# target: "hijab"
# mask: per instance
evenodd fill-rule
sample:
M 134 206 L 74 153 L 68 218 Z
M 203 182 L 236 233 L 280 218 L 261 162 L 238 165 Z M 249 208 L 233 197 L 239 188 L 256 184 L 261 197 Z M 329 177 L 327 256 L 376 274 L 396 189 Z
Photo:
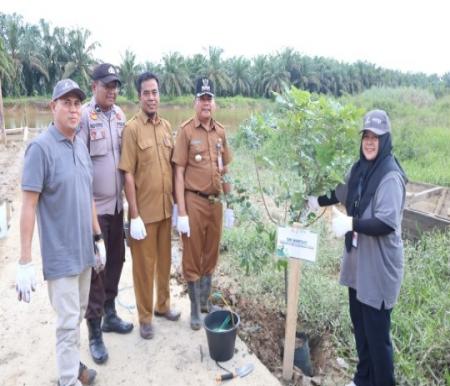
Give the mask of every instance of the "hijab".
M 390 132 L 378 136 L 379 145 L 377 155 L 375 159 L 370 161 L 365 158 L 362 148 L 362 138 L 361 136 L 360 154 L 360 158 L 352 167 L 348 183 L 348 193 L 345 205 L 348 216 L 355 217 L 360 217 L 368 206 L 374 196 L 379 185 L 384 176 L 391 171 L 397 171 L 406 180 L 406 175 L 398 162 L 392 153 L 392 142 Z M 346 251 L 350 251 L 352 244 L 352 232 L 348 232 L 345 236 Z

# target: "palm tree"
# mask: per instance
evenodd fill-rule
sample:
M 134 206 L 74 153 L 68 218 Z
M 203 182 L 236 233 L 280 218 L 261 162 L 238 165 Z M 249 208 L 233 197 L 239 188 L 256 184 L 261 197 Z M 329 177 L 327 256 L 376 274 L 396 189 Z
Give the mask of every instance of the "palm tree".
M 17 96 L 21 95 L 24 85 L 22 75 L 22 64 L 20 58 L 20 38 L 23 33 L 23 18 L 15 13 L 11 15 L 5 15 L 2 21 L 2 28 L 4 35 L 4 42 L 7 53 L 10 57 L 12 66 L 10 74 L 10 82 L 8 82 L 10 93 L 12 95 Z
M 264 97 L 264 79 L 265 75 L 268 70 L 269 66 L 269 58 L 265 55 L 259 55 L 253 59 L 253 66 L 251 72 L 252 73 L 253 91 L 254 95 Z
M 180 96 L 189 92 L 192 86 L 192 83 L 188 73 L 185 61 L 182 55 L 178 52 L 174 52 L 163 56 L 163 71 L 161 88 L 164 93 L 171 96 Z
M 206 57 L 202 54 L 199 53 L 194 55 L 193 57 L 188 57 L 185 62 L 188 73 L 193 85 L 197 78 L 207 73 L 208 62 Z M 193 88 L 191 91 L 193 92 Z
M 10 81 L 11 79 L 11 74 L 13 71 L 11 59 L 6 51 L 2 37 L 0 35 L 0 130 L 2 137 L 4 143 L 6 143 L 6 138 L 5 125 L 3 104 L 2 83 L 2 79 L 6 79 Z
M 264 73 L 263 82 L 264 87 L 263 91 L 263 95 L 267 97 L 271 96 L 272 92 L 281 93 L 285 88 L 289 86 L 290 80 L 290 73 L 287 71 L 280 65 L 279 60 L 273 60 L 269 62 L 268 70 Z
M 136 76 L 138 72 L 138 66 L 136 63 L 136 56 L 131 50 L 127 49 L 122 57 L 122 62 L 119 68 L 121 78 L 127 99 L 132 100 L 136 97 L 136 93 L 135 84 Z
M 96 62 L 93 58 L 93 52 L 100 44 L 95 41 L 92 43 L 88 44 L 88 41 L 91 35 L 90 31 L 83 29 L 76 29 L 70 31 L 68 35 L 69 48 L 68 51 L 70 60 L 65 64 L 63 78 L 73 77 L 78 81 L 81 88 L 85 90 L 89 90 L 90 78 L 89 74 L 90 72 L 90 67 Z
M 29 25 L 28 24 L 24 26 L 23 33 L 20 44 L 20 58 L 22 65 L 23 77 L 27 95 L 33 95 L 34 93 L 38 93 L 42 94 L 45 89 L 45 83 L 49 81 L 49 76 L 41 46 L 43 41 L 42 40 L 37 26 Z
M 221 56 L 223 52 L 223 49 L 216 47 L 209 46 L 208 51 L 208 61 L 206 70 L 203 75 L 207 76 L 211 80 L 215 86 L 215 91 L 216 95 L 225 95 L 232 89 L 231 80 L 226 71 L 221 59 Z
M 238 94 L 246 96 L 250 95 L 252 90 L 250 80 L 250 70 L 251 64 L 250 60 L 246 59 L 242 56 L 237 58 L 231 58 L 228 62 L 229 71 L 233 86 L 232 87 L 232 91 L 233 95 L 238 95 Z

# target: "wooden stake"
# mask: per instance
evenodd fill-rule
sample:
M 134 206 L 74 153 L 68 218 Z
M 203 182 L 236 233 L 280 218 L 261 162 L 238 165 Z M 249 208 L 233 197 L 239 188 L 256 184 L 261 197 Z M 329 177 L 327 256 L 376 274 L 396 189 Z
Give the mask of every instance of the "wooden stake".
M 299 296 L 299 288 L 301 273 L 301 262 L 299 259 L 289 258 L 288 265 L 288 299 L 286 319 L 284 348 L 283 365 L 283 378 L 286 380 L 291 380 L 293 373 L 294 356 L 297 321 L 297 308 Z

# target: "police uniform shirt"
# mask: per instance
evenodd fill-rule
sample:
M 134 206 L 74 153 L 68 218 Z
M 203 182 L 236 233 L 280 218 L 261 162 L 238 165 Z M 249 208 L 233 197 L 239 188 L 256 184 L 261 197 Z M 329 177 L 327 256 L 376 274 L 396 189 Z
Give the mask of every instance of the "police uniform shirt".
M 182 124 L 178 132 L 175 144 L 174 154 L 172 160 L 176 164 L 185 168 L 185 189 L 188 190 L 201 192 L 207 194 L 219 194 L 222 190 L 221 173 L 219 166 L 221 157 L 223 166 L 229 164 L 231 160 L 231 155 L 226 138 L 224 126 L 212 119 L 209 128 L 205 128 L 196 117 L 195 117 Z
M 89 151 L 93 165 L 94 175 L 93 189 L 97 212 L 100 215 L 109 214 L 111 215 L 115 213 L 116 205 L 119 213 L 122 209 L 123 174 L 118 168 L 120 159 L 122 133 L 125 123 L 125 115 L 118 105 L 113 105 L 111 109 L 105 113 L 98 107 L 94 97 L 90 102 L 83 105 L 80 125 L 80 129 L 77 135 L 86 145 Z
M 141 109 L 131 120 L 127 122 L 123 132 L 122 141 L 122 153 L 119 165 L 120 169 L 133 175 L 135 179 L 136 193 L 136 198 L 139 215 L 146 224 L 163 220 L 171 216 L 173 203 L 172 170 L 171 160 L 173 149 L 173 141 L 171 125 L 168 121 L 157 116 L 153 121 Z

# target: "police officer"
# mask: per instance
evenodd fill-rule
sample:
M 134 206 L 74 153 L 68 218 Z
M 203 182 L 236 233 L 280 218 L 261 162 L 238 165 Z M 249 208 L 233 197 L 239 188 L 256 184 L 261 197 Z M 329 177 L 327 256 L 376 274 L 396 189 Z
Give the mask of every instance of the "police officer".
M 133 259 L 133 280 L 140 325 L 140 334 L 143 339 L 152 339 L 154 334 L 152 324 L 153 314 L 174 322 L 179 319 L 180 313 L 170 308 L 170 291 L 169 286 L 171 259 L 171 232 L 173 204 L 172 168 L 171 159 L 173 148 L 172 130 L 169 122 L 158 116 L 159 98 L 159 81 L 155 73 L 145 72 L 139 76 L 136 84 L 140 103 L 140 110 L 126 125 L 123 134 L 123 146 L 119 168 L 125 172 L 125 192 L 129 205 L 130 227 L 130 246 Z M 156 286 L 156 306 L 153 305 L 153 292 L 154 282 Z
M 218 262 L 220 237 L 222 229 L 222 215 L 223 210 L 220 197 L 221 193 L 229 193 L 230 185 L 224 182 L 224 177 L 227 172 L 227 166 L 231 160 L 231 156 L 223 126 L 212 118 L 215 107 L 213 83 L 207 78 L 199 78 L 196 83 L 196 90 L 194 106 L 195 110 L 195 116 L 182 124 L 177 135 L 174 154 L 172 159 L 175 165 L 175 186 L 178 211 L 177 229 L 182 234 L 183 248 L 183 255 L 182 262 L 183 274 L 188 284 L 188 290 L 191 303 L 191 329 L 198 330 L 201 326 L 200 312 L 207 312 L 207 302 L 211 288 L 211 277 Z M 234 219 L 232 209 L 228 208 L 225 212 L 225 226 L 232 227 Z
M 107 255 L 107 261 L 104 271 L 92 273 L 88 308 L 85 315 L 89 332 L 89 344 L 92 357 L 96 363 L 104 363 L 108 357 L 108 353 L 103 341 L 102 332 L 129 333 L 133 328 L 132 324 L 124 321 L 117 315 L 115 307 L 115 299 L 118 293 L 118 286 L 124 261 L 125 251 L 123 232 L 123 205 L 122 201 L 123 179 L 123 174 L 118 168 L 120 157 L 122 130 L 125 124 L 125 114 L 115 103 L 121 82 L 113 65 L 106 63 L 95 66 L 92 77 L 92 85 L 93 97 L 82 109 L 82 116 L 78 135 L 87 145 L 93 165 L 94 178 L 93 183 L 93 189 L 98 217 L 106 247 Z

